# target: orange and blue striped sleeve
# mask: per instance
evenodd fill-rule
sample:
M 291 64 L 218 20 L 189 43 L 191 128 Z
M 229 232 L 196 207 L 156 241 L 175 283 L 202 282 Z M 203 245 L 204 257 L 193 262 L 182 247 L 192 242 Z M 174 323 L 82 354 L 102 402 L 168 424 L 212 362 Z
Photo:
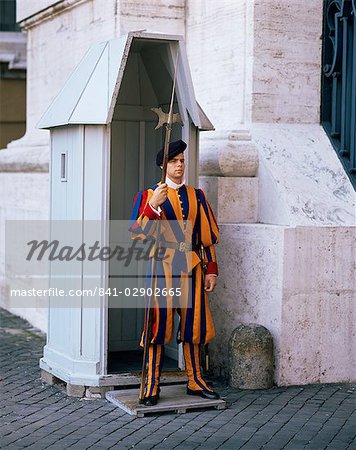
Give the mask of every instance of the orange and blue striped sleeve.
M 200 201 L 200 221 L 201 225 L 200 230 L 200 235 L 201 241 L 204 247 L 205 259 L 207 266 L 206 274 L 214 274 L 218 275 L 218 267 L 217 263 L 215 250 L 214 246 L 219 242 L 220 236 L 219 230 L 216 219 L 213 212 L 211 207 L 205 196 L 204 192 L 199 188 L 198 193 Z
M 153 235 L 155 231 L 155 221 L 162 218 L 150 207 L 149 202 L 153 194 L 153 189 L 146 190 L 140 191 L 136 194 L 133 204 L 130 227 L 131 235 L 132 239 L 146 239 L 148 235 Z

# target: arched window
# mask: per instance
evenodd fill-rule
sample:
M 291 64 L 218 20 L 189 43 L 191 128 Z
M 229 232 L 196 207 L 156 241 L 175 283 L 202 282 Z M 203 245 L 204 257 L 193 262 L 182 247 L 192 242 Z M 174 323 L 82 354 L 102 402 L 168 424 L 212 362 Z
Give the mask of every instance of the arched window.
M 333 145 L 352 183 L 356 187 L 356 0 L 324 0 L 323 52 L 322 59 L 322 97 L 321 122 Z

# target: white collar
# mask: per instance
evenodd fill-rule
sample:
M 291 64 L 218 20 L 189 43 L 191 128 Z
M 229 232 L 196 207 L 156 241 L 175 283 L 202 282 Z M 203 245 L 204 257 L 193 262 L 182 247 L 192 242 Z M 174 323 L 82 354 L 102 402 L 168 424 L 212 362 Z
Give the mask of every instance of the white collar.
M 183 177 L 182 183 L 178 184 L 173 181 L 167 176 L 166 177 L 166 184 L 170 187 L 177 190 L 185 184 L 185 180 Z

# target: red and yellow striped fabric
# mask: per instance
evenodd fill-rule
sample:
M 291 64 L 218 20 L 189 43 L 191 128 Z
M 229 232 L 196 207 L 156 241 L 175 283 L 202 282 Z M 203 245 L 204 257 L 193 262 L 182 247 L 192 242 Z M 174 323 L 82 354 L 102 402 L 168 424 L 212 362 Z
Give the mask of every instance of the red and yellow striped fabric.
M 162 288 L 180 287 L 182 294 L 177 308 L 173 298 L 168 295 L 164 298 L 160 297 L 154 299 L 153 325 L 150 343 L 165 344 L 171 342 L 173 335 L 175 308 L 180 316 L 180 325 L 177 337 L 178 341 L 189 342 L 195 344 L 205 344 L 213 339 L 215 332 L 210 310 L 207 294 L 204 289 L 204 274 L 197 249 L 202 243 L 207 268 L 206 273 L 218 274 L 218 270 L 214 246 L 219 240 L 219 230 L 212 210 L 202 190 L 184 185 L 177 190 L 169 187 L 167 200 L 161 206 L 162 210 L 161 215 L 156 214 L 149 205 L 149 201 L 158 185 L 157 183 L 153 188 L 137 193 L 134 202 L 131 226 L 132 237 L 138 239 L 145 239 L 149 236 L 154 236 L 160 220 L 160 230 L 166 241 L 175 243 L 184 242 L 192 244 L 192 251 L 185 252 L 187 272 L 181 271 L 178 277 L 174 269 L 176 259 L 181 256 L 181 252 L 170 248 L 166 249 L 167 258 L 156 260 L 156 268 L 155 287 Z M 149 266 L 147 274 L 147 286 L 151 286 L 152 273 Z M 142 346 L 143 340 L 144 330 L 141 341 Z

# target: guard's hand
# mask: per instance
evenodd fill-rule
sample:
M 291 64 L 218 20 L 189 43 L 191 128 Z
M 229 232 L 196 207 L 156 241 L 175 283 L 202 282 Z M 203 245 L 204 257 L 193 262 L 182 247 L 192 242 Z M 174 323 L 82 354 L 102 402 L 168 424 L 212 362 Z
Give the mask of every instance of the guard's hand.
M 163 183 L 158 186 L 155 190 L 151 198 L 150 203 L 151 204 L 153 208 L 157 209 L 158 207 L 159 206 L 163 204 L 167 198 L 168 194 L 168 187 L 166 183 Z
M 204 287 L 205 291 L 208 292 L 212 292 L 215 288 L 217 281 L 217 276 L 213 274 L 207 274 L 206 276 L 205 274 Z

